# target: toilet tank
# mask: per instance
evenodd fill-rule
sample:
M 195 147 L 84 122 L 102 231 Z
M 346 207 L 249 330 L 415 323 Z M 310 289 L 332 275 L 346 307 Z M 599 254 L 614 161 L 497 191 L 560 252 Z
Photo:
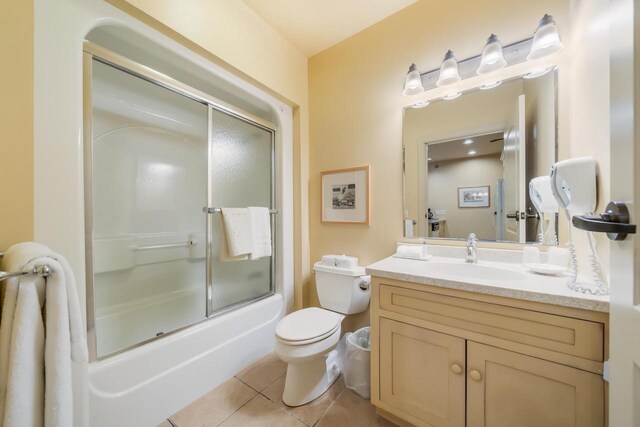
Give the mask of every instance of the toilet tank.
M 367 309 L 370 298 L 370 276 L 365 275 L 365 268 L 358 265 L 358 259 L 354 257 L 330 255 L 323 257 L 323 260 L 314 264 L 317 291 L 321 307 L 336 312 L 349 315 L 362 312 Z

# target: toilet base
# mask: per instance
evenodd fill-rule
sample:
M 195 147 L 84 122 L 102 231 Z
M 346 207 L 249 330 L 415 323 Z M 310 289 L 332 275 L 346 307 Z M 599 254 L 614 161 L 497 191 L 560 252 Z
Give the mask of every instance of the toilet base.
M 337 356 L 337 351 L 333 350 L 326 355 L 318 358 L 298 363 L 289 363 L 287 369 L 285 385 L 283 395 L 283 402 L 288 406 L 294 407 L 303 405 L 315 399 L 323 394 L 333 384 L 340 374 L 340 370 L 336 362 Z

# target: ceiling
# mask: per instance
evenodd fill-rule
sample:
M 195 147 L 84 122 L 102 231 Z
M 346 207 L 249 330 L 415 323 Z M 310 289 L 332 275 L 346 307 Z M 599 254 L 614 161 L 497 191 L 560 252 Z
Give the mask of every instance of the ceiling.
M 250 8 L 306 56 L 310 57 L 380 21 L 402 9 L 416 2 L 416 0 L 269 0 L 243 0 Z
M 440 143 L 429 144 L 428 153 L 432 163 L 449 160 L 470 158 L 489 155 L 496 155 L 502 152 L 504 143 L 503 139 L 503 132 L 453 140 Z M 472 144 L 463 144 L 467 140 L 472 140 Z M 472 155 L 468 154 L 472 150 L 476 152 Z

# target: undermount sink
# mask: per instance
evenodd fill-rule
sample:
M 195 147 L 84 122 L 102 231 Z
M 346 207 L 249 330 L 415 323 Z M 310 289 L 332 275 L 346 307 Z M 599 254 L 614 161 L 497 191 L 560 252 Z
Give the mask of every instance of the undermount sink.
M 476 264 L 458 263 L 448 263 L 436 262 L 432 263 L 426 262 L 425 266 L 428 272 L 437 276 L 466 279 L 474 279 L 502 281 L 512 281 L 525 279 L 526 275 L 522 273 L 497 267 Z

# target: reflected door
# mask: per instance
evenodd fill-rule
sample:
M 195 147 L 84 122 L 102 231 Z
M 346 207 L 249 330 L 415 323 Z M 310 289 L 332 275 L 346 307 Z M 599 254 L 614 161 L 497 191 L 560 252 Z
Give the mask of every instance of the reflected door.
M 210 107 L 210 159 L 209 174 L 210 194 L 209 207 L 244 208 L 252 206 L 273 208 L 275 204 L 274 185 L 274 132 L 255 123 Z M 214 313 L 228 307 L 272 293 L 274 280 L 274 256 L 251 260 L 229 260 L 226 255 L 227 247 L 223 237 L 222 213 L 209 214 L 211 260 L 209 276 L 209 312 Z M 275 237 L 274 222 L 271 218 L 271 235 Z
M 503 163 L 504 169 L 504 205 L 505 217 L 502 223 L 503 229 L 502 233 L 504 240 L 524 243 L 526 236 L 525 230 L 526 221 L 519 218 L 525 209 L 525 143 L 525 95 L 520 95 L 518 99 L 512 115 L 507 125 L 504 135 Z

